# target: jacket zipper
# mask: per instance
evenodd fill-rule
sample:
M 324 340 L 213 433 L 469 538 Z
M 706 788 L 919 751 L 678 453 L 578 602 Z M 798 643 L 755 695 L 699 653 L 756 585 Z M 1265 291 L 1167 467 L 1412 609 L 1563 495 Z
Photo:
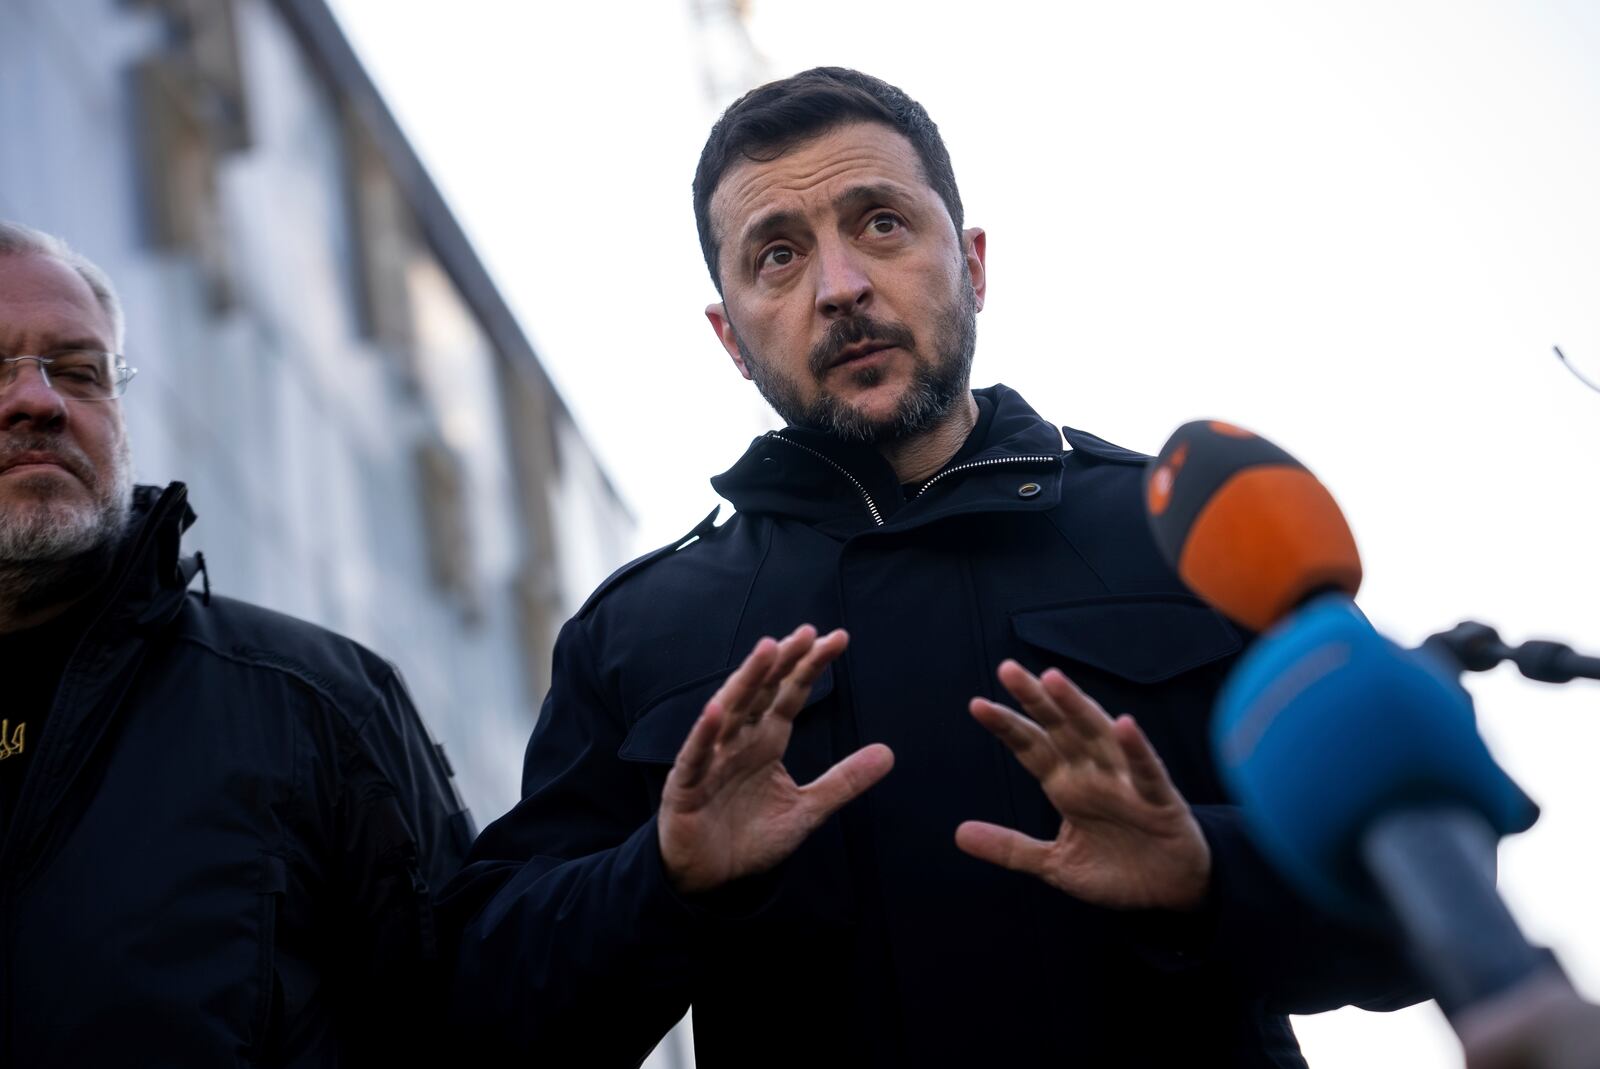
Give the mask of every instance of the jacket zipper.
M 775 432 L 769 432 L 767 438 L 779 441 L 810 454 L 827 464 L 846 478 L 860 495 L 875 525 L 883 526 L 885 522 L 879 509 L 861 482 L 843 467 L 825 455 L 809 447 L 783 437 Z
M 11 856 L 17 851 L 12 840 L 25 831 L 17 820 L 18 806 L 12 805 L 6 814 L 6 827 L 0 834 L 0 1064 L 7 1064 L 13 1037 L 12 1013 L 13 1005 L 9 993 L 12 988 L 12 964 L 9 954 L 11 938 L 10 929 L 13 879 L 26 873 L 25 866 Z M 91 621 L 80 643 L 84 643 L 106 614 L 113 611 L 130 577 L 133 563 L 138 562 L 147 550 L 146 546 L 173 507 L 163 501 L 167 494 L 163 491 L 151 508 L 135 538 L 137 542 L 131 549 L 121 572 L 105 578 L 113 593 Z M 63 683 L 78 656 L 76 648 L 61 672 Z M 60 718 L 53 701 L 49 717 Z M 19 790 L 17 801 L 23 800 Z
M 933 485 L 947 476 L 963 471 L 982 467 L 1018 463 L 1052 463 L 1058 460 L 1059 456 L 1039 455 L 1025 455 L 992 458 L 964 463 L 940 472 L 923 484 L 912 497 L 911 501 L 919 498 Z M 769 432 L 767 437 L 804 451 L 823 461 L 847 479 L 860 495 L 876 526 L 883 526 L 885 522 L 879 509 L 861 482 L 846 469 L 822 453 L 786 438 L 775 432 Z
M 910 500 L 918 499 L 932 486 L 945 477 L 961 471 L 982 467 L 1002 464 L 1036 462 L 1053 462 L 1060 458 L 1055 456 L 1034 455 L 1030 456 L 1007 456 L 969 462 L 950 468 L 940 472 L 923 484 Z

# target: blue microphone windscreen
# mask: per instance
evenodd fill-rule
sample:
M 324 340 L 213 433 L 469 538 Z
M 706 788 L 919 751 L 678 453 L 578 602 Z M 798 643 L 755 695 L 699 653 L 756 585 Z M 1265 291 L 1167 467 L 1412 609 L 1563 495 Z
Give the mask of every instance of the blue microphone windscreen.
M 1234 671 L 1220 694 L 1212 733 L 1220 768 L 1257 844 L 1282 875 L 1314 901 L 1348 915 L 1372 916 L 1379 905 L 1361 864 L 1360 839 L 1375 818 L 1406 809 L 1458 806 L 1477 812 L 1501 835 L 1527 829 L 1537 816 L 1537 808 L 1495 763 L 1478 733 L 1470 697 L 1452 677 L 1425 655 L 1401 649 L 1378 634 L 1346 596 L 1327 594 L 1261 638 Z

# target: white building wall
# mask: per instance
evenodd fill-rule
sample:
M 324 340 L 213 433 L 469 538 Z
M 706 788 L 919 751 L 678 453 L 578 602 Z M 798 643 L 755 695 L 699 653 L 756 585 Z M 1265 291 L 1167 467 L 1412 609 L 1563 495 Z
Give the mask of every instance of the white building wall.
M 158 11 L 117 0 L 4 0 L 0 7 L 0 144 L 0 216 L 60 234 L 110 272 L 127 303 L 129 361 L 141 370 L 124 401 L 140 482 L 186 481 L 199 519 L 186 544 L 205 553 L 214 590 L 316 621 L 364 642 L 400 666 L 428 723 L 446 744 L 462 790 L 481 825 L 515 802 L 520 758 L 541 697 L 530 692 L 527 645 L 514 589 L 529 554 L 552 558 L 566 607 L 622 560 L 630 522 L 582 439 L 562 417 L 557 433 L 564 462 L 553 485 L 523 485 L 497 390 L 503 357 L 424 241 L 407 271 L 416 339 L 411 374 L 363 332 L 342 105 L 272 0 L 237 0 L 235 11 L 251 138 L 246 149 L 222 157 L 216 174 L 233 301 L 218 313 L 196 256 L 154 247 L 130 70 L 165 42 Z M 417 449 L 427 441 L 440 442 L 459 463 L 468 593 L 440 588 Z M 560 522 L 554 546 L 537 545 L 522 523 L 518 495 L 545 502 Z
M 588 450 L 575 426 L 569 420 L 558 418 L 555 429 L 561 463 L 560 474 L 550 487 L 555 538 L 562 567 L 558 572 L 560 613 L 562 620 L 574 614 L 591 592 L 628 556 L 632 520 L 623 505 L 608 488 L 594 455 Z

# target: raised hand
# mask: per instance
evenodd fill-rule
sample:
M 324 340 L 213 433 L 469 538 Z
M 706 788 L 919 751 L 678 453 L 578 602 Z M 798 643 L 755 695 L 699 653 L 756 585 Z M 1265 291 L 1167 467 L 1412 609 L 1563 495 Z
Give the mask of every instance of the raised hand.
M 679 752 L 664 788 L 658 823 L 659 842 L 669 881 L 685 894 L 709 890 L 736 878 L 770 869 L 792 853 L 828 816 L 877 782 L 893 766 L 892 752 L 882 744 L 869 745 L 846 757 L 805 787 L 797 786 L 781 762 L 794 722 L 822 668 L 842 653 L 849 638 L 839 629 L 819 639 L 815 629 L 805 624 L 780 642 L 764 637 L 706 705 Z
M 1081 900 L 1108 907 L 1190 909 L 1201 904 L 1210 880 L 1211 853 L 1192 812 L 1172 783 L 1160 759 L 1131 717 L 1112 718 L 1056 668 L 1037 678 L 1013 660 L 999 667 L 999 680 L 1028 714 L 1027 718 L 1003 705 L 975 697 L 969 706 L 973 716 L 1007 745 L 1026 769 L 1036 777 L 1062 820 L 1054 841 L 1042 841 L 993 824 L 969 820 L 956 829 L 956 845 L 972 856 L 1038 877 Z

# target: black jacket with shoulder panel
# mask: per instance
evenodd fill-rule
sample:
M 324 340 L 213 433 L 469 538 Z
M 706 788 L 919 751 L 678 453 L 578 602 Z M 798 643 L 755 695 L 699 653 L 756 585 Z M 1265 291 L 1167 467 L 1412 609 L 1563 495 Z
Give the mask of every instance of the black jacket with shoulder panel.
M 161 492 L 142 486 L 136 494 L 136 523 L 119 558 L 108 599 L 70 658 L 0 847 L 0 1065 L 22 1067 L 414 1064 L 443 1015 L 431 895 L 456 871 L 472 834 L 445 767 L 392 666 L 361 646 L 315 626 L 236 601 L 187 592 L 195 564 L 179 557 L 180 534 L 194 519 L 181 483 Z
M 1158 555 L 1139 504 L 1142 456 L 1068 429 L 1071 448 L 1013 392 L 998 385 L 977 395 L 993 412 L 983 446 L 909 497 L 877 454 L 791 429 L 758 439 L 734 468 L 713 482 L 738 514 L 617 572 L 560 633 L 550 693 L 526 754 L 523 802 L 483 832 L 447 906 L 462 928 L 455 1007 L 462 1041 L 552 1066 L 634 1066 L 691 1003 L 700 1069 L 752 1066 L 1304 1065 L 1284 1016 L 1356 1002 L 1386 1006 L 1414 998 L 1407 975 L 1382 943 L 1332 926 L 1302 908 L 1245 842 L 1236 810 L 1225 804 L 1206 741 L 1211 699 L 1242 645 L 1242 635 L 1187 592 Z M 1060 822 L 1037 783 L 966 711 L 974 694 L 1003 700 L 994 669 L 1009 656 L 1035 671 L 1057 664 L 1112 713 L 1133 713 L 1198 816 L 1214 855 L 1213 889 L 1201 913 L 1120 912 L 1089 906 L 1036 880 L 968 858 L 952 842 L 960 821 L 982 819 L 1053 839 Z M 762 635 L 783 635 L 802 622 L 849 629 L 850 647 L 821 677 L 796 722 L 785 763 L 802 784 L 867 742 L 888 743 L 897 759 L 888 777 L 825 824 L 775 871 L 693 899 L 677 896 L 665 880 L 653 817 L 669 766 L 704 703 Z

